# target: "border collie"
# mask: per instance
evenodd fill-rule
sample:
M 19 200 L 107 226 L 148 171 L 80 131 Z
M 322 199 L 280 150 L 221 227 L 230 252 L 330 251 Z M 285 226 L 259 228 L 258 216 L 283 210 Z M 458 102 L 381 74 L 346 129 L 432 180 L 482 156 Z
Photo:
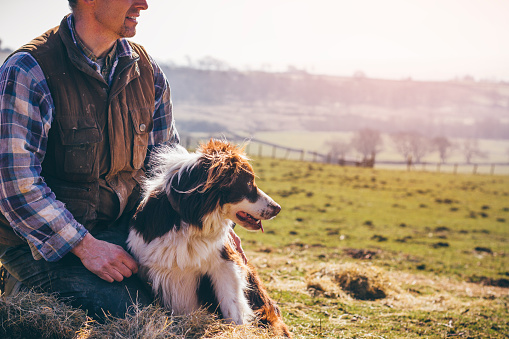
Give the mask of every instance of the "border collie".
M 235 223 L 249 230 L 263 230 L 262 221 L 274 218 L 281 210 L 280 206 L 256 186 L 254 172 L 242 149 L 225 141 L 212 140 L 200 146 L 196 153 L 188 153 L 182 146 L 160 148 L 152 153 L 151 174 L 144 183 L 144 196 L 131 222 L 128 240 L 128 246 L 140 265 L 139 275 L 150 284 L 154 293 L 173 314 L 180 315 L 188 314 L 204 306 L 229 322 L 241 324 L 256 320 L 263 326 L 269 326 L 277 335 L 292 336 L 283 321 L 277 305 L 270 299 L 253 266 L 245 263 L 235 249 L 230 233 Z

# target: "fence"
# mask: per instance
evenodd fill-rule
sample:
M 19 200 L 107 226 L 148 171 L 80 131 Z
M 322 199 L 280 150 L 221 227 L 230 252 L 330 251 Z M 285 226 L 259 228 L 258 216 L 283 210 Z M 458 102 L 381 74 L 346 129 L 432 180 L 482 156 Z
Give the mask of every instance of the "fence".
M 323 153 L 301 149 L 291 148 L 253 138 L 247 139 L 238 135 L 232 134 L 225 137 L 224 135 L 220 137 L 212 136 L 216 138 L 225 138 L 232 142 L 245 145 L 246 154 L 259 157 L 269 157 L 275 159 L 282 159 L 333 164 L 341 166 L 371 167 L 412 171 L 424 171 L 442 173 L 452 173 L 456 174 L 460 173 L 509 175 L 509 163 L 497 162 L 499 163 L 435 163 L 429 162 L 409 163 L 405 161 L 396 161 L 378 160 L 374 161 L 370 159 L 366 160 L 348 160 L 336 157 Z M 182 141 L 183 146 L 189 149 L 193 149 L 201 142 L 209 139 L 212 137 L 197 137 L 189 136 Z

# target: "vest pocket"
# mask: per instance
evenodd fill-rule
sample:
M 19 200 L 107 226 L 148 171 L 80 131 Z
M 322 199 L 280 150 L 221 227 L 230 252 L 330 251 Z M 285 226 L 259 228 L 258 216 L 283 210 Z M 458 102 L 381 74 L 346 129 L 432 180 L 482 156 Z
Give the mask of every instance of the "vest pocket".
M 64 150 L 63 169 L 65 173 L 82 175 L 86 176 L 93 175 L 96 169 L 98 170 L 98 164 L 96 164 L 96 155 L 97 143 L 102 142 L 102 136 L 95 119 L 91 116 L 57 116 L 56 120 L 58 127 Z
M 148 141 L 149 135 L 153 128 L 153 107 L 146 108 L 132 109 L 129 111 L 132 120 L 134 132 L 133 134 L 132 157 L 132 168 L 136 170 L 142 168 L 146 156 L 148 145 Z

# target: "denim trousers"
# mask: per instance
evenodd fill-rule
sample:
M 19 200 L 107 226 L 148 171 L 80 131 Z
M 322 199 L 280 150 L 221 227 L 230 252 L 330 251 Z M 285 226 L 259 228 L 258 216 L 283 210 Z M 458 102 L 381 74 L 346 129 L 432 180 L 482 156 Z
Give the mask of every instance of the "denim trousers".
M 45 292 L 54 294 L 61 300 L 74 307 L 86 310 L 88 315 L 99 321 L 105 320 L 105 314 L 123 318 L 127 312 L 133 311 L 132 305 L 137 304 L 141 306 L 145 306 L 153 302 L 153 298 L 150 289 L 147 284 L 134 275 L 119 282 L 110 283 L 100 278 L 85 268 L 78 257 L 71 253 L 66 254 L 63 258 L 56 262 L 48 262 L 43 259 L 35 260 L 28 245 L 24 244 L 11 247 L 0 246 L 0 262 L 8 273 L 5 280 L 4 295 L 8 296 L 23 291 L 32 290 L 38 292 Z M 98 239 L 119 245 L 126 249 L 127 226 L 131 216 L 127 215 L 119 219 L 111 228 L 97 232 L 91 231 L 92 235 Z

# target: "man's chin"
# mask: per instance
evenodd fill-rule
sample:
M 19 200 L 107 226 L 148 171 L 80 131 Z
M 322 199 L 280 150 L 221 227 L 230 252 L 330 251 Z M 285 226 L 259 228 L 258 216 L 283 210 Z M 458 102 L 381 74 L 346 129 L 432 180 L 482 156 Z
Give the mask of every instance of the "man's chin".
M 123 38 L 131 38 L 135 36 L 136 34 L 136 29 L 130 29 L 124 28 L 119 34 L 120 37 Z

